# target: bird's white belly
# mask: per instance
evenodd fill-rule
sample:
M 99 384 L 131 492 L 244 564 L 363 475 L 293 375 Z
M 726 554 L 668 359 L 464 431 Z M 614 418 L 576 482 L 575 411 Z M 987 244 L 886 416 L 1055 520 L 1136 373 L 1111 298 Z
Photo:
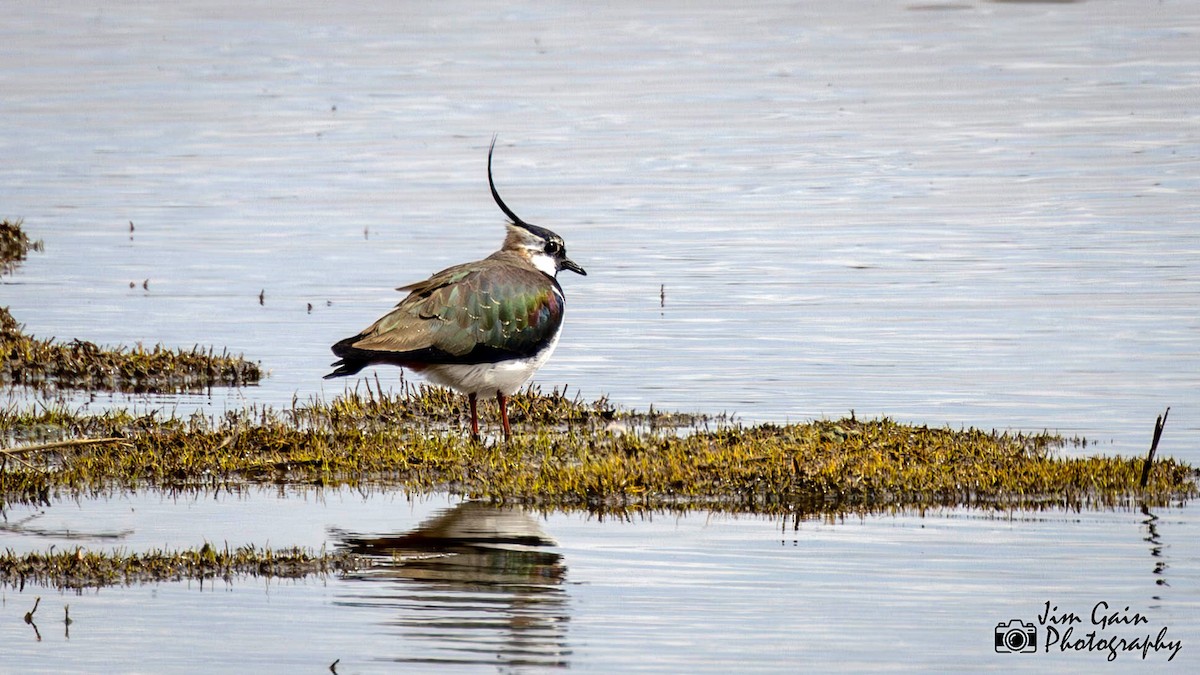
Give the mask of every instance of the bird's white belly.
M 491 396 L 499 392 L 507 396 L 516 393 L 550 357 L 556 347 L 559 337 L 557 333 L 544 349 L 530 358 L 480 364 L 449 364 L 429 365 L 422 369 L 421 374 L 434 383 L 449 387 L 462 393 L 480 396 Z

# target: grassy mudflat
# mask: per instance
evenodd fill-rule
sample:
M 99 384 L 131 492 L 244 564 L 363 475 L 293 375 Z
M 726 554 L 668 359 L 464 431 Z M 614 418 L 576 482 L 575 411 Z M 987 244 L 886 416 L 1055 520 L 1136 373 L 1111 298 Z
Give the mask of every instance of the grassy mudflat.
M 1105 456 L 1065 458 L 1054 451 L 1064 443 L 1060 437 L 918 427 L 887 420 L 832 419 L 785 426 L 726 427 L 715 430 L 676 426 L 687 419 L 617 410 L 604 400 L 589 403 L 530 391 L 515 397 L 509 409 L 517 429 L 512 443 L 473 443 L 462 430 L 464 399 L 439 388 L 420 386 L 395 395 L 366 391 L 278 410 L 252 408 L 215 418 L 142 416 L 123 410 L 88 415 L 50 407 L 0 411 L 0 438 L 10 439 L 0 478 L 0 503 L 39 501 L 79 491 L 137 488 L 188 489 L 245 483 L 380 486 L 415 492 L 442 491 L 495 502 L 544 508 L 602 510 L 700 508 L 742 512 L 816 514 L 961 505 L 990 508 L 1107 507 L 1138 503 L 1163 506 L 1196 495 L 1195 470 L 1169 458 L 1157 460 L 1146 489 L 1138 488 L 1143 459 Z
M 512 443 L 473 443 L 464 432 L 464 400 L 442 389 L 421 386 L 395 396 L 370 390 L 276 410 L 252 408 L 217 418 L 140 415 L 124 410 L 89 415 L 52 407 L 0 410 L 0 437 L 13 446 L 0 452 L 0 505 L 43 501 L 87 492 L 125 489 L 202 490 L 253 483 L 398 489 L 414 493 L 445 491 L 498 504 L 521 504 L 537 510 L 585 510 L 602 513 L 693 508 L 802 517 L 959 505 L 988 509 L 1164 506 L 1196 496 L 1196 470 L 1169 458 L 1156 462 L 1146 489 L 1138 488 L 1142 459 L 1114 457 L 1064 458 L 1055 451 L 1065 442 L 1052 434 L 1009 434 L 903 425 L 890 420 L 824 420 L 785 426 L 704 428 L 711 420 L 619 410 L 605 400 L 587 402 L 532 390 L 513 398 L 509 407 L 516 431 Z M 150 552 L 74 550 L 0 554 L 0 585 L 72 588 L 175 580 L 340 573 L 376 563 L 350 552 L 244 547 L 232 551 L 205 544 L 200 549 Z

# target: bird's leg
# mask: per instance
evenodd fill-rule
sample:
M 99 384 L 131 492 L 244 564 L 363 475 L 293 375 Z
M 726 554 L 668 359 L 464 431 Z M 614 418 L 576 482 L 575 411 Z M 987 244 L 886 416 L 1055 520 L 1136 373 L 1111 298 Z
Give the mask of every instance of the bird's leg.
M 498 391 L 497 394 L 497 400 L 501 417 L 504 435 L 506 444 L 511 439 L 511 431 L 507 408 L 507 397 L 502 393 Z
M 468 396 L 471 416 L 472 438 L 477 443 L 480 439 L 477 410 L 477 397 L 475 393 L 470 393 Z

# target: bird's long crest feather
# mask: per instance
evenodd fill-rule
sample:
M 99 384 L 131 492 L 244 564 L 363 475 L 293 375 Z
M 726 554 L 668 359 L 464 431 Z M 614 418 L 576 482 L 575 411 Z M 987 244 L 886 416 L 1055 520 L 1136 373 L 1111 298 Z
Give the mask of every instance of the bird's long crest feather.
M 489 186 L 494 199 L 499 207 L 510 219 L 514 224 L 529 227 L 529 224 L 525 222 L 510 209 L 501 198 L 494 184 L 492 173 L 492 157 L 497 137 L 494 136 L 489 149 L 488 160 L 488 174 Z

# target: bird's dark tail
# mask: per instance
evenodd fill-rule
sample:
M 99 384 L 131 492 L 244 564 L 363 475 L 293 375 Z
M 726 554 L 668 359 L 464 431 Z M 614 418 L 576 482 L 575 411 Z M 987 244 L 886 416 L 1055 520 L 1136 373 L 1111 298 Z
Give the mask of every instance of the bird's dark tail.
M 332 378 L 354 375 L 360 372 L 368 364 L 365 362 L 347 362 L 344 358 L 331 364 L 336 369 L 323 377 L 323 379 L 334 379 Z
M 361 339 L 361 334 L 353 337 L 344 339 L 334 344 L 331 348 L 334 354 L 340 358 L 330 365 L 336 369 L 322 378 L 329 379 L 357 374 L 371 362 L 365 357 L 361 351 L 353 347 L 354 343 Z

